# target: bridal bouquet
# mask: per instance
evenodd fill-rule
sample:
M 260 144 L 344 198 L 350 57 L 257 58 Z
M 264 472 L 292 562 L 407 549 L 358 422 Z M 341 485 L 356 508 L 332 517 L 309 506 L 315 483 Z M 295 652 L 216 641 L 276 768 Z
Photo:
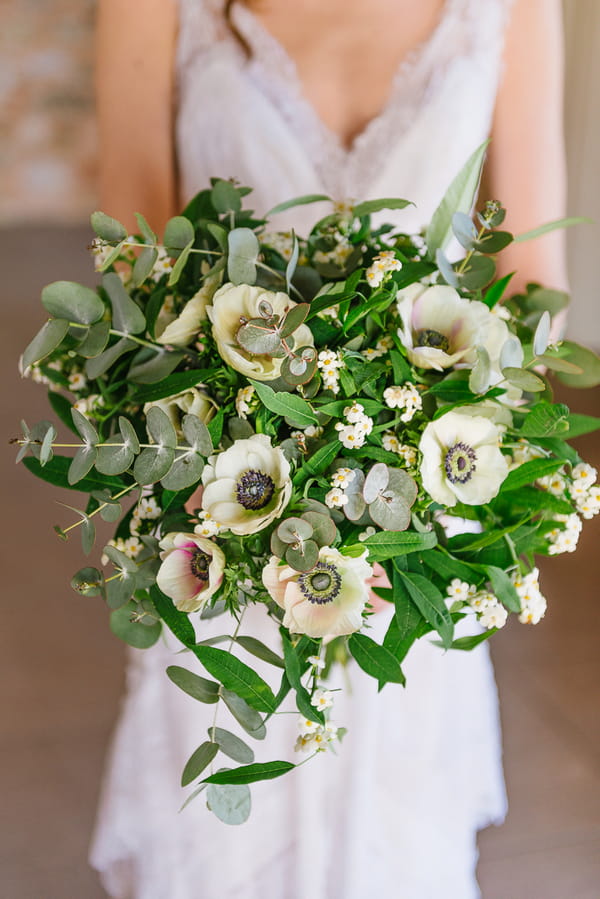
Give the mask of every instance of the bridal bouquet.
M 41 294 L 48 319 L 22 355 L 22 371 L 49 386 L 49 402 L 69 437 L 48 420 L 23 429 L 18 456 L 32 473 L 52 484 L 88 495 L 71 524 L 55 528 L 64 540 L 78 527 L 85 555 L 93 552 L 97 519 L 117 523 L 113 538 L 103 547 L 102 560 L 75 573 L 71 586 L 82 595 L 102 597 L 115 634 L 139 650 L 154 645 L 166 625 L 203 670 L 202 675 L 179 663 L 166 672 L 176 686 L 203 703 L 224 703 L 248 735 L 258 741 L 286 698 L 300 714 L 297 749 L 312 753 L 334 747 L 343 734 L 329 719 L 333 696 L 325 678 L 331 663 L 350 658 L 380 685 L 405 683 L 402 664 L 415 641 L 429 634 L 444 649 L 469 650 L 503 626 L 509 613 L 536 624 L 546 611 L 534 557 L 574 550 L 583 521 L 600 511 L 596 473 L 566 441 L 600 424 L 554 401 L 546 370 L 570 384 L 598 384 L 600 362 L 592 352 L 567 341 L 551 343 L 551 318 L 568 302 L 565 294 L 531 283 L 522 295 L 508 296 L 510 276 L 496 280 L 494 256 L 516 238 L 501 228 L 505 211 L 494 201 L 469 216 L 483 151 L 479 150 L 457 177 L 424 234 L 412 237 L 371 218 L 383 209 L 402 209 L 408 201 L 391 199 L 336 206 L 304 236 L 274 231 L 242 205 L 251 190 L 217 178 L 167 225 L 162 242 L 139 214 L 139 235 L 130 236 L 119 222 L 100 212 L 93 213 L 94 252 L 101 279 L 96 291 L 66 280 L 48 285 Z M 223 820 L 238 824 L 250 811 L 248 783 L 280 776 L 296 766 L 287 760 L 256 762 L 249 744 L 215 724 L 185 767 L 182 782 L 206 793 L 208 806 Z M 245 608 L 257 603 L 280 631 L 280 652 L 239 631 Z M 382 643 L 370 637 L 373 571 L 384 574 L 374 592 L 395 610 Z M 251 664 L 254 657 L 272 666 L 279 686 L 275 691 Z M 207 637 L 204 623 L 216 614 L 224 615 L 223 637 Z M 295 205 L 328 199 L 309 195 L 275 207 L 273 215 Z M 464 249 L 458 262 L 451 262 L 444 249 L 452 239 Z M 455 625 L 469 616 L 478 626 L 455 637 Z M 455 519 L 467 519 L 467 533 L 447 536 Z M 240 764 L 213 766 L 218 753 Z

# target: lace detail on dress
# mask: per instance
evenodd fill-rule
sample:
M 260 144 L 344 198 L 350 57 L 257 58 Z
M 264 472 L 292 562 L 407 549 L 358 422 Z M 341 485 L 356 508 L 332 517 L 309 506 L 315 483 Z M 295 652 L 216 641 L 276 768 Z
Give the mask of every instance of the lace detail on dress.
M 191 65 L 199 56 L 203 52 L 226 40 L 228 36 L 228 29 L 223 17 L 224 0 L 179 0 L 179 26 L 177 56 L 177 68 L 179 72 Z
M 337 199 L 348 198 L 348 184 L 357 195 L 364 192 L 372 172 L 383 163 L 388 148 L 397 142 L 442 83 L 450 65 L 458 59 L 478 55 L 497 68 L 503 45 L 508 13 L 513 0 L 488 0 L 484 8 L 478 0 L 446 0 L 440 19 L 430 35 L 401 61 L 392 82 L 386 103 L 353 140 L 350 147 L 345 147 L 340 137 L 325 124 L 305 96 L 295 63 L 279 41 L 273 37 L 249 8 L 240 4 L 233 8 L 236 25 L 252 47 L 253 55 L 248 64 L 248 73 L 264 95 L 282 114 L 313 160 L 327 190 Z

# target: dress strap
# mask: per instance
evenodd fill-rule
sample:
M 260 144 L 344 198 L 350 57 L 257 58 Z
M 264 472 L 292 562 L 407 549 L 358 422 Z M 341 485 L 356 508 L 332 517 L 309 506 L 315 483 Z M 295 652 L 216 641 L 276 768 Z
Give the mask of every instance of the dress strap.
M 223 12 L 225 4 L 223 0 L 179 0 L 179 27 L 177 60 L 179 69 L 185 68 L 194 61 L 197 57 L 225 39 L 229 35 Z

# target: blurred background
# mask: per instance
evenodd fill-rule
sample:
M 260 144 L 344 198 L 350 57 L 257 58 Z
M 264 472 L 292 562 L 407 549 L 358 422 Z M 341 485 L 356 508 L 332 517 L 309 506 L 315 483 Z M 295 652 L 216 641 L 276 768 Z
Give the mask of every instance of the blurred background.
M 58 493 L 13 465 L 14 449 L 5 445 L 24 415 L 31 423 L 48 415 L 43 387 L 18 379 L 17 357 L 43 320 L 38 294 L 45 283 L 62 278 L 94 284 L 86 220 L 95 206 L 95 143 L 92 79 L 94 0 L 24 0 L 0 6 L 0 295 L 6 314 L 0 337 L 0 360 L 3 388 L 1 433 L 5 435 L 2 468 L 4 601 L 0 639 L 0 792 L 3 798 L 3 833 L 0 842 L 0 894 L 7 899 L 101 899 L 105 895 L 86 861 L 104 757 L 122 693 L 125 649 L 108 630 L 107 615 L 99 600 L 80 598 L 68 588 L 71 574 L 81 566 L 78 542 L 58 543 L 51 526 L 71 519 L 57 503 Z M 600 780 L 598 692 L 600 685 L 600 621 L 597 568 L 600 521 L 586 522 L 578 552 L 542 563 L 541 585 L 550 602 L 547 616 L 535 629 L 514 623 L 492 643 L 501 700 L 510 811 L 505 825 L 481 833 L 479 877 L 485 899 L 596 899 L 600 894 Z M 593 217 L 595 223 L 569 232 L 569 261 L 573 298 L 568 336 L 600 349 L 600 308 L 595 260 L 600 234 L 600 4 L 597 0 L 564 0 L 566 59 L 565 127 L 569 169 L 569 213 Z M 600 415 L 600 390 L 575 392 L 557 387 L 557 398 L 589 414 Z M 600 468 L 600 445 L 597 436 L 580 439 L 578 449 L 586 460 Z

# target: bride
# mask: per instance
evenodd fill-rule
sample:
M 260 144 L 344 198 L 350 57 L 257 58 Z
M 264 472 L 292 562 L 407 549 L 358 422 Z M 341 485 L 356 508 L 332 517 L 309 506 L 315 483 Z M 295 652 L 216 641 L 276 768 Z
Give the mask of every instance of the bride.
M 486 136 L 492 136 L 485 174 L 485 194 L 508 206 L 507 227 L 517 233 L 563 215 L 564 179 L 561 133 L 561 45 L 559 0 L 334 0 L 227 2 L 211 0 L 144 0 L 143 5 L 117 0 L 100 0 L 98 24 L 98 96 L 102 208 L 134 228 L 133 211 L 142 212 L 156 229 L 213 176 L 232 177 L 253 188 L 252 205 L 258 214 L 295 195 L 324 192 L 336 200 L 402 195 L 417 204 L 397 214 L 402 230 L 417 231 L 427 222 L 455 173 Z M 179 784 L 181 769 L 209 726 L 205 708 L 173 686 L 164 673 L 178 647 L 169 641 L 130 655 L 128 689 L 108 768 L 91 857 L 110 896 L 126 899 L 364 899 L 472 899 L 480 894 L 475 879 L 477 829 L 501 820 L 505 810 L 495 689 L 486 645 L 470 653 L 443 653 L 422 639 L 406 663 L 407 690 L 390 685 L 378 696 L 373 683 L 352 667 L 345 676 L 349 683 L 335 708 L 335 723 L 349 729 L 336 757 L 320 756 L 284 779 L 255 785 L 253 814 L 243 827 L 228 827 L 209 814 L 201 795 L 179 814 L 184 797 Z M 514 244 L 502 255 L 505 271 L 517 270 L 513 289 L 535 279 L 562 288 L 566 282 L 562 236 L 556 232 L 532 244 Z M 288 757 L 295 738 L 295 717 L 283 716 L 264 750 L 264 758 Z M 321 210 L 301 207 L 280 215 L 273 227 L 303 229 Z M 251 606 L 244 622 L 267 643 L 277 638 L 261 608 Z M 203 638 L 223 631 L 222 621 L 199 622 Z M 389 611 L 375 615 L 374 631 L 385 629 Z

